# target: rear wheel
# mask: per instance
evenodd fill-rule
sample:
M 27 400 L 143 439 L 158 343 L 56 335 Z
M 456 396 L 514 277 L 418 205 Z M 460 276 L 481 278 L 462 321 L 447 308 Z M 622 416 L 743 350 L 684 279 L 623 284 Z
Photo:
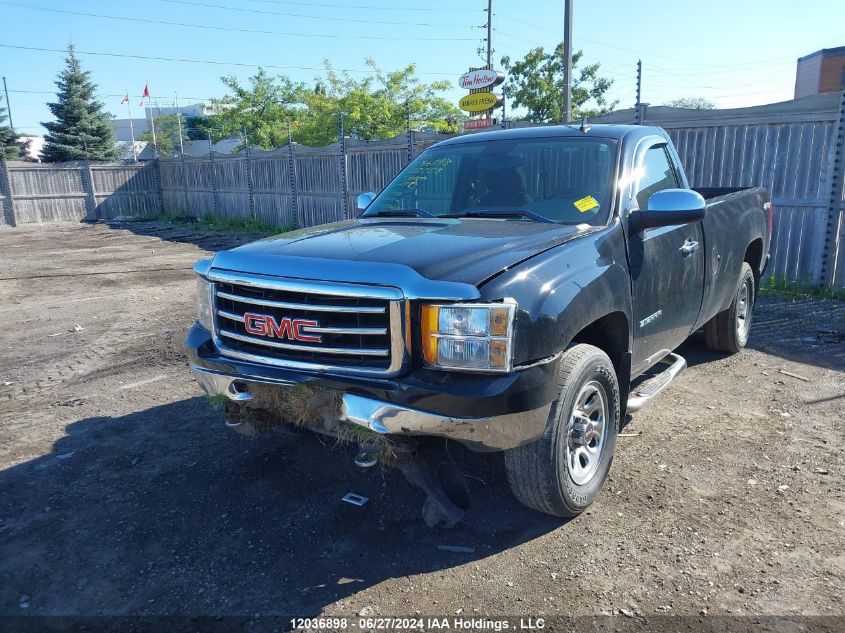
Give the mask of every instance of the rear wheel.
M 751 327 L 756 288 L 754 275 L 750 265 L 744 261 L 742 268 L 739 287 L 730 306 L 724 311 L 718 314 L 704 326 L 705 342 L 711 351 L 733 354 L 738 352 L 747 345 Z
M 578 344 L 567 350 L 562 357 L 559 375 L 560 394 L 552 407 L 543 436 L 535 442 L 505 452 L 506 473 L 513 493 L 523 504 L 544 513 L 565 517 L 577 516 L 596 499 L 608 475 L 616 444 L 620 410 L 620 396 L 615 370 L 610 360 L 604 352 L 590 345 Z

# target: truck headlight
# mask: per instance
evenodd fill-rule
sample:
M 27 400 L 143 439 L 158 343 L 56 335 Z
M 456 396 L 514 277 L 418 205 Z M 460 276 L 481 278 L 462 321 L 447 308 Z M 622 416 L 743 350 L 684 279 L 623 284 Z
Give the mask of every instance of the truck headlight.
M 502 303 L 476 304 L 423 305 L 421 322 L 422 328 L 422 349 L 424 361 L 430 366 L 446 369 L 473 371 L 509 372 L 512 368 L 512 347 L 513 321 L 516 304 L 510 300 Z
M 203 328 L 210 332 L 212 331 L 213 325 L 212 290 L 212 283 L 202 277 L 197 277 L 197 321 Z

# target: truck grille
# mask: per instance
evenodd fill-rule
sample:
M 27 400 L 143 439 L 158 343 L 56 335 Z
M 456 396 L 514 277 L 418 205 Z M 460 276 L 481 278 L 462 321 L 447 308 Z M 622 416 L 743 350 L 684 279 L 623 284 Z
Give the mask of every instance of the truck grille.
M 214 271 L 208 276 L 214 283 L 215 341 L 222 354 L 262 363 L 305 369 L 336 369 L 348 373 L 378 375 L 395 373 L 402 364 L 404 354 L 401 293 L 395 289 L 322 282 L 311 282 Z

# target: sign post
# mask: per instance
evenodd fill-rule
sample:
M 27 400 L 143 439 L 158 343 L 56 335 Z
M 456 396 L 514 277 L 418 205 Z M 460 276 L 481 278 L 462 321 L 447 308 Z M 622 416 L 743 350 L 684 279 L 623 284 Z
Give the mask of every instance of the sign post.
M 492 110 L 503 106 L 503 95 L 492 92 L 493 88 L 501 84 L 505 78 L 504 73 L 493 69 L 489 66 L 482 68 L 471 68 L 458 79 L 459 87 L 469 90 L 469 94 L 460 99 L 458 104 L 461 109 L 474 115 L 483 115 L 483 118 L 474 119 L 470 118 L 464 122 L 464 130 L 471 130 L 481 129 L 493 125 L 493 120 L 491 114 Z

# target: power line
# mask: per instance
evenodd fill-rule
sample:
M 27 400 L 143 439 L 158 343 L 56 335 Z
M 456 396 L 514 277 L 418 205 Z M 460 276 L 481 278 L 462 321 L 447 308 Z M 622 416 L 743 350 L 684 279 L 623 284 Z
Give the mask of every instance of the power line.
M 525 21 L 519 18 L 497 12 L 497 16 L 498 15 L 507 19 L 521 24 L 539 29 L 544 30 L 560 35 L 560 30 L 548 27 Z
M 124 54 L 96 51 L 86 51 L 75 49 L 75 54 L 121 58 L 184 63 L 255 68 L 264 68 L 278 70 L 296 70 L 325 71 L 325 67 L 314 67 L 236 62 L 182 58 L 178 58 L 130 54 Z M 67 53 L 66 49 L 62 49 L 16 45 L 0 43 L 0 48 L 57 53 Z M 375 74 L 379 71 L 371 69 L 360 69 L 338 68 L 336 70 L 341 72 Z M 453 71 L 447 72 L 425 72 L 419 71 L 418 74 L 425 75 L 435 75 L 440 76 L 453 74 Z
M 57 90 L 44 90 L 46 91 L 16 89 L 18 90 L 8 90 L 12 93 L 33 94 L 57 94 Z M 219 99 L 219 97 L 200 97 L 180 95 L 179 100 L 200 101 L 209 101 L 213 99 Z M 98 99 L 114 98 L 127 96 L 126 92 L 120 93 L 106 94 L 94 93 Z M 150 98 L 155 101 L 157 99 L 170 99 L 170 96 L 166 95 L 161 97 L 151 96 Z M 138 95 L 128 94 L 129 98 L 139 98 L 143 95 L 137 94 Z M 176 106 L 164 106 L 167 107 L 178 107 Z M 183 108 L 187 106 L 180 106 Z
M 169 21 L 145 18 L 118 16 L 74 11 L 29 5 L 11 2 L 0 2 L 0 4 L 33 10 L 54 13 L 120 21 L 181 27 L 220 31 L 252 33 L 277 36 L 340 39 L 420 41 L 470 41 L 475 38 L 445 37 L 379 36 L 317 33 L 289 32 L 264 30 L 190 23 Z M 201 6 L 216 6 L 189 2 L 181 2 L 181 0 L 160 0 L 168 2 L 177 2 L 181 4 L 197 4 Z
M 467 28 L 474 25 L 457 25 L 440 22 L 434 23 L 429 23 L 398 21 L 372 20 L 368 19 L 313 15 L 287 12 L 253 9 L 213 4 L 188 0 L 158 0 L 165 3 L 224 10 L 263 15 L 272 15 L 286 17 L 294 17 L 324 21 L 328 20 L 347 23 L 349 22 L 369 24 L 381 24 L 407 26 L 420 26 L 433 27 L 450 26 Z
M 296 1 L 292 0 L 250 0 L 248 1 L 279 5 L 294 5 L 312 7 L 345 8 L 350 9 L 376 10 L 383 11 L 413 11 L 430 13 L 434 10 L 430 7 L 407 7 L 385 6 L 336 4 Z M 476 9 L 436 8 L 435 11 L 439 13 L 447 12 L 452 13 L 477 13 Z
M 772 59 L 788 59 L 794 61 L 794 56 L 783 56 L 748 62 L 741 62 L 719 65 L 711 65 L 703 67 L 705 68 L 732 68 L 736 66 L 755 65 L 767 66 L 772 64 Z M 520 19 L 506 14 L 497 13 L 497 15 L 521 24 L 554 33 L 559 35 L 559 30 Z M 578 39 L 598 46 L 602 46 L 628 52 L 639 55 L 642 52 L 634 49 L 614 45 L 584 37 L 578 37 Z M 667 56 L 649 52 L 648 54 L 654 57 L 658 57 L 684 64 L 698 64 L 698 61 L 688 60 Z M 535 40 L 528 39 L 515 35 L 498 31 L 502 34 L 526 42 L 533 43 Z
M 493 29 L 499 34 L 523 42 L 528 43 L 534 46 L 541 46 L 535 40 L 526 38 L 508 33 L 501 30 L 497 28 Z

